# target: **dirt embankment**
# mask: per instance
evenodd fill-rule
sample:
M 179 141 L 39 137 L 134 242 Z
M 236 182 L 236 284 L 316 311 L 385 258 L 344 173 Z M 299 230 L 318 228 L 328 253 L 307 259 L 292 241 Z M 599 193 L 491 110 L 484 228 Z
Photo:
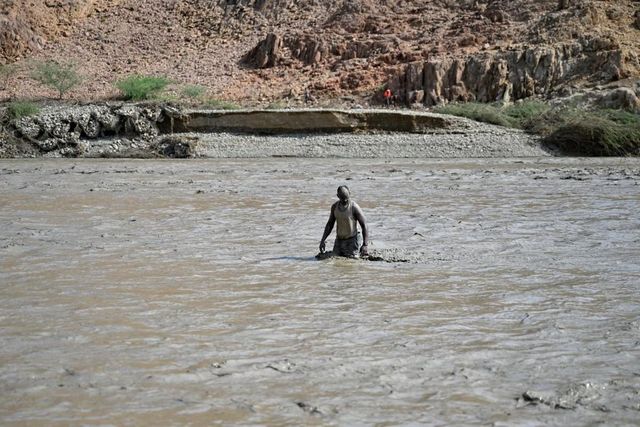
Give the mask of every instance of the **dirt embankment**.
M 629 0 L 602 1 L 590 0 L 559 1 L 493 0 L 408 0 L 403 2 L 363 0 L 324 0 L 313 2 L 293 2 L 274 0 L 219 2 L 202 0 L 57 0 L 27 3 L 11 0 L 0 5 L 0 63 L 15 63 L 19 70 L 0 93 L 0 97 L 36 98 L 53 96 L 28 78 L 31 60 L 52 60 L 76 63 L 85 80 L 70 96 L 87 101 L 115 97 L 113 82 L 133 73 L 164 75 L 174 80 L 173 92 L 179 93 L 181 84 L 197 84 L 207 87 L 207 95 L 254 106 L 277 102 L 291 106 L 305 101 L 320 104 L 337 99 L 352 105 L 378 102 L 382 86 L 389 85 L 401 102 L 427 105 L 458 100 L 490 101 L 538 96 L 551 97 L 575 92 L 586 86 L 618 80 L 637 79 L 640 75 L 640 13 L 636 2 Z
M 114 103 L 70 107 L 54 106 L 45 108 L 37 115 L 10 121 L 0 137 L 0 157 L 265 157 L 276 156 L 321 157 L 514 157 L 548 155 L 537 138 L 519 131 L 475 122 L 458 117 L 411 111 L 367 110 L 250 110 L 238 111 L 182 110 L 166 105 Z

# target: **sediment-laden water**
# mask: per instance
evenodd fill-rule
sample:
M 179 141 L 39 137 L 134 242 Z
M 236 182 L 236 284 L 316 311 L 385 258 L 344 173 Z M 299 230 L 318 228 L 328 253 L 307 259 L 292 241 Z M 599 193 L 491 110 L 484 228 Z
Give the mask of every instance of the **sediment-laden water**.
M 268 159 L 260 160 L 158 161 L 0 161 L 0 425 L 303 425 L 595 425 L 637 425 L 640 415 L 640 163 L 637 159 L 416 160 Z M 313 259 L 338 185 L 346 183 L 363 209 L 371 226 L 371 249 L 399 262 L 374 262 L 334 259 L 320 262 Z

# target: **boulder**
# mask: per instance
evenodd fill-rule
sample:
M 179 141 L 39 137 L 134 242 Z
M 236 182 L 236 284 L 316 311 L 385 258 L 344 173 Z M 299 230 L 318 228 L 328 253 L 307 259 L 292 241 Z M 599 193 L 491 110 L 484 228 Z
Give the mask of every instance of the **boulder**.
M 21 136 L 28 140 L 34 140 L 38 138 L 42 135 L 43 131 L 42 127 L 35 121 L 33 117 L 24 117 L 19 119 L 14 122 L 14 126 L 19 136 Z
M 640 113 L 640 100 L 634 91 L 631 88 L 623 87 L 614 89 L 609 92 L 602 95 L 597 101 L 597 102 L 601 107 L 615 109 L 623 109 L 628 111 Z
M 281 56 L 280 52 L 283 44 L 282 37 L 276 34 L 271 33 L 254 48 L 244 56 L 243 61 L 244 62 L 257 68 L 267 68 L 274 67 L 278 62 Z
M 165 115 L 163 107 L 153 105 L 119 104 L 121 105 L 111 105 L 68 107 L 47 107 L 38 115 L 18 119 L 11 123 L 16 135 L 31 143 L 41 152 L 45 152 L 55 156 L 64 155 L 78 155 L 82 150 L 86 141 L 96 139 L 100 137 L 121 134 L 126 134 L 138 137 L 144 140 L 150 140 L 159 134 L 158 124 L 164 120 Z
M 190 138 L 178 136 L 168 136 L 163 138 L 153 147 L 157 153 L 165 157 L 178 158 L 186 158 L 195 157 L 196 155 L 197 138 Z

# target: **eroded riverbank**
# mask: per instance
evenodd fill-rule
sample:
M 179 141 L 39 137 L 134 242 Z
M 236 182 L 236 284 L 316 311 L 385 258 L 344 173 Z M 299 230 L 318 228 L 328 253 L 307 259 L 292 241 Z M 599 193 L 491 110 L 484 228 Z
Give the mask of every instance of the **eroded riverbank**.
M 0 157 L 157 158 L 161 157 L 178 158 L 220 158 L 293 156 L 298 157 L 339 157 L 362 158 L 382 157 L 411 158 L 532 157 L 551 155 L 551 150 L 544 148 L 540 138 L 518 130 L 481 123 L 454 116 L 407 110 L 252 110 L 234 111 L 184 110 L 165 105 L 115 103 L 102 105 L 70 106 L 49 106 L 36 115 L 11 121 L 0 130 Z
M 99 424 L 412 424 L 574 425 L 579 424 L 636 425 L 639 411 L 640 305 L 640 221 L 639 216 L 640 164 L 637 159 L 543 159 L 404 160 L 290 159 L 155 161 L 63 160 L 0 161 L 0 283 L 0 361 L 0 420 L 3 425 Z M 312 261 L 337 185 L 347 182 L 371 223 L 372 248 L 412 256 L 411 263 L 356 262 L 347 260 Z

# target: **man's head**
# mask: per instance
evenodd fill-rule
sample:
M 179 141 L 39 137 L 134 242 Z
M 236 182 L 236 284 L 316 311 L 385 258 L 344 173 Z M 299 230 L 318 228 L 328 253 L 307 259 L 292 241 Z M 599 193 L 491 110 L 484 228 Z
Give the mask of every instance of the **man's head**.
M 337 197 L 339 198 L 342 203 L 347 203 L 349 200 L 350 196 L 350 192 L 348 187 L 343 185 L 338 187 L 337 192 Z

